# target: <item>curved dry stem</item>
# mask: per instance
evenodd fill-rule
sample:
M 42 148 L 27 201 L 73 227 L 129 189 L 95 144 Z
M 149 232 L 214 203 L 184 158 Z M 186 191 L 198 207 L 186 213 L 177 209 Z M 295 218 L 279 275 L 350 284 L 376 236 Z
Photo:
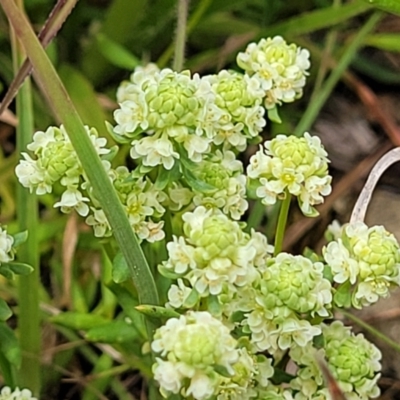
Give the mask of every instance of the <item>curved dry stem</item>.
M 371 199 L 373 192 L 378 181 L 382 175 L 387 169 L 388 167 L 397 162 L 400 161 L 400 146 L 391 150 L 382 157 L 376 164 L 372 170 L 369 176 L 365 185 L 362 190 L 356 203 L 353 209 L 352 214 L 350 219 L 350 223 L 359 222 L 363 222 L 365 218 L 366 211 Z

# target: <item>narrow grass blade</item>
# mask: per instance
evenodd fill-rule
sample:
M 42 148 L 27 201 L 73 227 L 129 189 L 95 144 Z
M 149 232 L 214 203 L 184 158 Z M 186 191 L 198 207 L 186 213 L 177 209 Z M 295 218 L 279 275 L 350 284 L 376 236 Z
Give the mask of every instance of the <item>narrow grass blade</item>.
M 159 300 L 154 280 L 137 238 L 133 231 L 120 201 L 112 185 L 100 159 L 87 133 L 80 117 L 73 105 L 63 85 L 42 46 L 33 31 L 26 17 L 18 9 L 12 0 L 0 0 L 2 6 L 26 52 L 35 70 L 41 88 L 46 95 L 54 111 L 56 118 L 63 124 L 85 172 L 93 187 L 95 196 L 99 201 L 111 226 L 116 239 L 131 271 L 132 277 L 142 303 L 157 305 Z M 147 322 L 148 335 L 150 340 L 155 326 Z

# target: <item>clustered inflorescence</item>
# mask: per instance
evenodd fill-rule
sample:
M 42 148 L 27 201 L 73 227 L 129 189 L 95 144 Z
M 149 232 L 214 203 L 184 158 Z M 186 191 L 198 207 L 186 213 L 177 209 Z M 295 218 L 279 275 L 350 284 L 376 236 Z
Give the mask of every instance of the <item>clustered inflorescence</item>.
M 116 125 L 112 130 L 115 139 L 130 144 L 130 156 L 136 164 L 135 170 L 111 165 L 115 150 L 107 149 L 105 139 L 99 138 L 95 129 L 86 129 L 122 203 L 132 227 L 140 239 L 152 242 L 164 239 L 164 219 L 167 209 L 176 229 L 167 245 L 168 259 L 159 265 L 159 272 L 172 280 L 166 307 L 181 313 L 180 318 L 170 318 L 155 334 L 151 347 L 156 356 L 152 371 L 164 398 L 174 394 L 191 399 L 240 400 L 244 399 L 331 400 L 317 360 L 324 359 L 341 389 L 350 400 L 364 400 L 377 397 L 381 355 L 378 349 L 361 335 L 355 335 L 339 321 L 333 321 L 333 307 L 365 307 L 390 294 L 388 290 L 400 284 L 400 248 L 395 238 L 381 227 L 369 228 L 362 223 L 345 225 L 324 248 L 322 257 L 275 253 L 264 234 L 252 230 L 246 231 L 241 220 L 248 207 L 247 193 L 252 192 L 267 206 L 292 196 L 296 196 L 301 210 L 307 216 L 318 215 L 315 208 L 331 190 L 327 155 L 319 139 L 306 133 L 301 137 L 279 135 L 263 144 L 250 159 L 247 172 L 237 156 L 251 143 L 257 143 L 266 123 L 265 108 L 270 119 L 278 120 L 278 107 L 301 97 L 310 65 L 309 52 L 277 36 L 251 44 L 236 59 L 244 73 L 224 70 L 215 75 L 201 76 L 159 68 L 152 64 L 135 70 L 129 80 L 121 85 L 117 94 L 119 107 L 114 114 Z M 34 156 L 25 153 L 16 171 L 21 184 L 40 195 L 54 191 L 62 196 L 55 206 L 66 212 L 74 210 L 85 217 L 97 237 L 111 236 L 112 231 L 64 129 L 51 127 L 45 132 L 37 132 L 28 148 Z

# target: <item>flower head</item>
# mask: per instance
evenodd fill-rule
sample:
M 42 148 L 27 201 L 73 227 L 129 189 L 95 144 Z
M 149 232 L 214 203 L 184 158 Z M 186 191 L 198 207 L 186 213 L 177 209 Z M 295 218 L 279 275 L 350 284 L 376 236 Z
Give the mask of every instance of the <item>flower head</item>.
M 275 203 L 277 199 L 284 197 L 287 193 L 297 196 L 300 207 L 304 214 L 310 216 L 315 216 L 318 212 L 312 207 L 323 202 L 323 197 L 331 192 L 331 178 L 328 174 L 328 163 L 327 154 L 318 138 L 305 133 L 302 137 L 280 135 L 264 144 L 265 150 L 261 149 L 251 157 L 247 171 L 249 178 L 255 181 L 257 196 L 262 199 L 263 204 L 269 205 Z
M 323 333 L 325 341 L 325 345 L 326 359 L 331 370 L 339 385 L 345 393 L 357 393 L 361 399 L 376 398 L 379 394 L 379 389 L 377 382 L 380 376 L 379 372 L 381 368 L 380 360 L 381 358 L 381 353 L 373 344 L 366 340 L 362 334 L 355 335 L 339 321 L 335 321 L 330 325 L 323 325 Z
M 376 226 L 369 228 L 362 222 L 352 224 L 348 224 L 342 227 L 341 233 L 338 239 L 329 243 L 323 250 L 324 257 L 332 272 L 333 280 L 341 285 L 346 283 L 353 285 L 352 292 L 352 304 L 358 308 L 377 302 L 379 298 L 389 296 L 391 288 L 400 285 L 400 247 L 394 236 L 388 232 L 381 226 Z
M 284 102 L 291 102 L 302 96 L 303 90 L 310 65 L 308 50 L 299 48 L 294 44 L 287 44 L 283 38 L 278 35 L 273 38 L 261 39 L 259 43 L 252 43 L 247 46 L 246 51 L 238 54 L 237 59 L 238 64 L 248 75 L 256 78 L 260 83 L 265 95 L 265 104 L 266 108 L 270 109 Z
M 190 312 L 178 318 L 173 318 L 168 320 L 166 324 L 156 331 L 152 345 L 152 350 L 159 354 L 153 367 L 155 378 L 159 383 L 161 392 L 165 395 L 181 392 L 185 397 L 193 396 L 196 400 L 206 400 L 216 393 L 223 377 L 217 371 L 217 366 L 224 368 L 228 376 L 235 376 L 234 366 L 240 359 L 240 353 L 237 348 L 237 342 L 230 334 L 229 329 L 207 312 Z

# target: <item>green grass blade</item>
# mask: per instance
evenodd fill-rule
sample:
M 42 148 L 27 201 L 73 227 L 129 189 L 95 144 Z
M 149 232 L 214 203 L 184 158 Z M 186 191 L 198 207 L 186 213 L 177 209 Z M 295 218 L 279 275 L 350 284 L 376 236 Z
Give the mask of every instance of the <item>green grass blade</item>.
M 35 395 L 39 395 L 41 386 L 40 362 L 41 344 L 41 332 L 39 308 L 40 265 L 39 258 L 39 249 L 37 233 L 38 222 L 38 206 L 36 195 L 29 192 L 18 184 L 16 194 L 18 227 L 20 231 L 29 231 L 28 239 L 18 248 L 18 261 L 26 263 L 33 267 L 33 273 L 18 278 L 18 291 L 19 313 L 18 319 L 19 341 L 22 357 L 21 364 L 18 374 L 18 385 L 29 388 Z M 17 146 L 18 154 L 26 150 L 26 146 L 31 142 L 34 123 L 31 88 L 30 80 L 28 78 L 20 89 L 16 101 L 16 109 L 19 123 L 16 130 L 17 134 Z M 13 65 L 16 76 L 21 64 L 26 57 L 24 51 L 14 35 L 12 35 Z M 23 4 L 20 0 L 18 5 L 22 10 Z
M 95 195 L 98 199 L 112 228 L 117 241 L 131 270 L 132 276 L 139 295 L 140 301 L 147 304 L 158 304 L 158 296 L 154 280 L 137 238 L 132 229 L 117 195 L 93 146 L 81 120 L 54 68 L 33 31 L 27 19 L 18 9 L 12 0 L 0 0 L 2 6 L 26 52 L 34 68 L 42 90 L 46 95 L 58 120 L 64 125 L 72 144 L 87 175 L 94 189 Z M 154 326 L 148 324 L 148 332 L 150 337 Z

